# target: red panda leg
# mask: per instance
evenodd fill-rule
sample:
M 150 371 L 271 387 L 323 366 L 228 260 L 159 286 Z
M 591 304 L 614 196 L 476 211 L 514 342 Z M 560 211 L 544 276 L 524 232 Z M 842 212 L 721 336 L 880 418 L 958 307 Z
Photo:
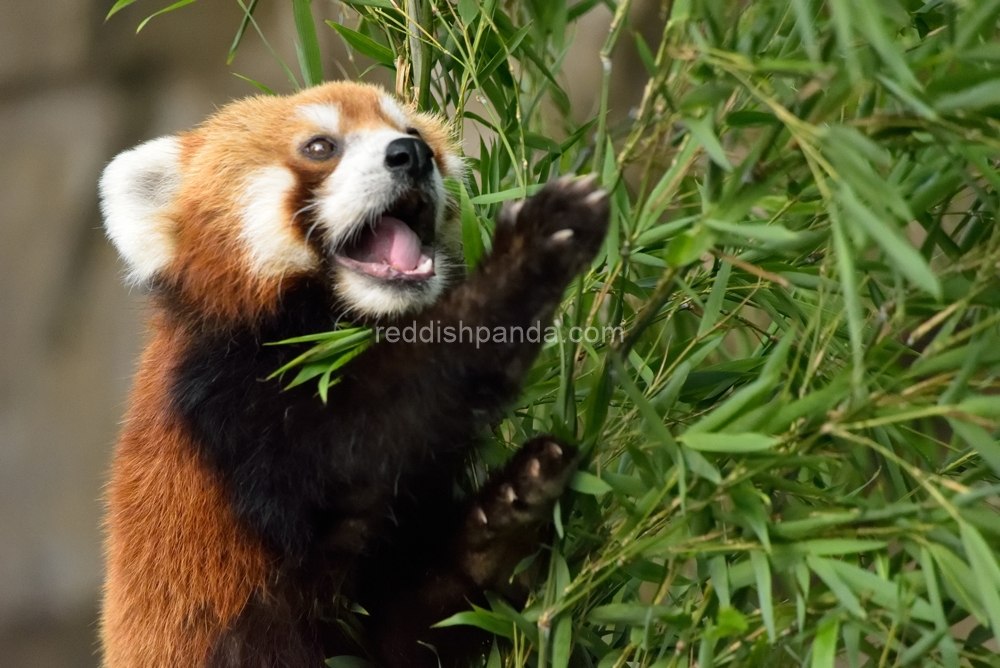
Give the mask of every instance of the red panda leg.
M 101 622 L 104 668 L 202 668 L 212 643 L 241 611 L 255 591 L 261 591 L 268 582 L 269 560 L 261 544 L 238 521 L 219 479 L 198 456 L 189 435 L 170 408 L 165 390 L 171 362 L 179 347 L 172 333 L 161 331 L 148 346 L 136 381 L 126 426 L 116 450 L 107 495 L 108 512 L 106 524 L 107 573 Z
M 520 603 L 526 598 L 527 590 L 522 581 L 511 581 L 515 568 L 520 561 L 538 550 L 544 534 L 551 522 L 554 502 L 562 493 L 576 465 L 576 449 L 548 436 L 534 439 L 523 446 L 501 471 L 494 474 L 465 510 L 451 539 L 452 547 L 441 563 L 432 566 L 424 580 L 396 592 L 397 597 L 372 610 L 372 643 L 379 665 L 385 668 L 430 668 L 463 666 L 487 645 L 488 635 L 472 627 L 462 626 L 433 629 L 432 625 L 459 611 L 469 609 L 469 602 L 484 605 L 483 591 L 500 592 Z

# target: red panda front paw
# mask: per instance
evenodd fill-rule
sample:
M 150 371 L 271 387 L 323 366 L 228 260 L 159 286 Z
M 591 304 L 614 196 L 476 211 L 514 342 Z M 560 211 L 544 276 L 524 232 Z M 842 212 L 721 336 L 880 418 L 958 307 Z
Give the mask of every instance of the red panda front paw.
M 591 175 L 580 179 L 564 177 L 549 183 L 538 193 L 522 202 L 509 206 L 501 213 L 494 248 L 515 254 L 523 254 L 533 267 L 545 273 L 555 272 L 566 281 L 587 266 L 598 252 L 608 228 L 610 210 L 607 192 L 596 186 L 596 178 Z
M 561 496 L 577 462 L 577 449 L 549 436 L 542 436 L 529 441 L 519 450 L 501 472 L 493 476 L 480 495 L 478 504 L 472 508 L 470 520 L 484 537 L 492 538 L 505 533 L 522 533 L 525 529 L 540 526 L 550 521 L 552 505 Z

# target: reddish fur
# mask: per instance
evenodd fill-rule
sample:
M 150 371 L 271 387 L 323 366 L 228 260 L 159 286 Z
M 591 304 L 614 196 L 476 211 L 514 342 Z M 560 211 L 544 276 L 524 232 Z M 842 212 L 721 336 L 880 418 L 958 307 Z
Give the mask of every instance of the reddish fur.
M 198 459 L 186 433 L 165 401 L 172 369 L 184 345 L 185 334 L 175 328 L 165 327 L 162 318 L 157 324 L 159 330 L 143 356 L 123 434 L 118 446 L 108 496 L 108 567 L 102 631 L 106 668 L 173 668 L 200 665 L 217 633 L 227 621 L 237 615 L 253 591 L 266 587 L 268 562 L 260 545 L 237 524 L 220 487 Z
M 255 170 L 272 165 L 288 166 L 294 173 L 322 179 L 337 167 L 337 159 L 318 164 L 302 157 L 296 149 L 299 143 L 316 133 L 312 125 L 294 112 L 296 108 L 309 104 L 332 103 L 339 109 L 341 134 L 365 128 L 396 126 L 380 109 L 381 89 L 365 84 L 338 82 L 306 90 L 291 97 L 254 97 L 230 104 L 198 128 L 182 137 L 181 161 L 184 178 L 171 215 L 177 221 L 178 253 L 165 275 L 178 284 L 185 298 L 200 314 L 214 316 L 223 322 L 256 317 L 276 303 L 285 277 L 263 276 L 251 272 L 239 233 L 242 185 Z M 444 156 L 455 151 L 447 127 L 432 115 L 411 113 L 413 124 L 435 152 L 435 160 L 442 175 L 450 176 Z M 288 203 L 288 222 L 295 212 L 292 201 Z M 289 229 L 291 234 L 302 235 L 298 229 Z
M 272 567 L 260 543 L 238 524 L 219 480 L 206 468 L 169 401 L 168 393 L 176 364 L 189 343 L 185 326 L 160 315 L 153 320 L 153 338 L 142 357 L 124 429 L 116 451 L 108 495 L 107 540 L 108 565 L 102 629 L 106 668 L 187 668 L 201 665 L 215 639 L 240 612 L 254 592 L 266 594 Z M 263 276 L 253 273 L 240 235 L 240 186 L 254 170 L 271 165 L 285 165 L 297 173 L 314 173 L 322 179 L 337 163 L 314 164 L 298 155 L 297 146 L 315 131 L 293 111 L 303 104 L 330 102 L 339 106 L 341 132 L 394 123 L 379 108 L 380 89 L 359 84 L 336 83 L 314 88 L 291 97 L 255 98 L 233 103 L 197 129 L 182 136 L 182 184 L 169 214 L 177 237 L 177 254 L 161 278 L 171 285 L 189 311 L 219 323 L 256 319 L 273 307 L 295 276 Z M 447 129 L 434 117 L 414 115 L 414 124 L 435 152 L 441 173 L 448 175 L 443 156 L 452 150 Z M 289 224 L 289 234 L 302 234 Z

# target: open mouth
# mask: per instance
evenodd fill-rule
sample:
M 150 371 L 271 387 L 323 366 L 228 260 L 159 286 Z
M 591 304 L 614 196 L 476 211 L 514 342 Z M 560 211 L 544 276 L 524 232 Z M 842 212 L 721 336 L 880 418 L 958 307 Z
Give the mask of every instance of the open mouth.
M 384 280 L 417 281 L 427 280 L 435 275 L 434 258 L 435 215 L 434 206 L 424 195 L 417 191 L 410 191 L 363 229 L 356 239 L 349 242 L 334 255 L 338 263 L 353 270 Z

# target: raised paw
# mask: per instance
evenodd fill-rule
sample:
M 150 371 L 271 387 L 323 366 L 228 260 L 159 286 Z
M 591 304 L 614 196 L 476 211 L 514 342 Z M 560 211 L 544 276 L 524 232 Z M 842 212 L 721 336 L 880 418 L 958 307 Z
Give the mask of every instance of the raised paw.
M 564 177 L 549 183 L 537 194 L 520 203 L 507 208 L 502 214 L 495 246 L 516 254 L 522 254 L 541 268 L 558 272 L 564 280 L 570 278 L 588 264 L 598 252 L 608 227 L 610 209 L 607 193 L 596 186 L 596 178 L 592 175 L 578 179 Z
M 542 436 L 529 441 L 515 454 L 502 471 L 494 474 L 478 496 L 477 502 L 472 510 L 472 520 L 480 525 L 485 537 L 537 527 L 550 521 L 553 504 L 562 494 L 577 462 L 577 450 L 550 436 Z
M 543 532 L 551 520 L 554 503 L 560 497 L 577 465 L 577 450 L 550 436 L 544 436 L 531 440 L 519 450 L 502 470 L 493 475 L 478 495 L 469 511 L 459 545 L 458 560 L 467 576 L 483 588 L 495 588 L 513 593 L 511 577 L 520 560 L 538 551 Z

